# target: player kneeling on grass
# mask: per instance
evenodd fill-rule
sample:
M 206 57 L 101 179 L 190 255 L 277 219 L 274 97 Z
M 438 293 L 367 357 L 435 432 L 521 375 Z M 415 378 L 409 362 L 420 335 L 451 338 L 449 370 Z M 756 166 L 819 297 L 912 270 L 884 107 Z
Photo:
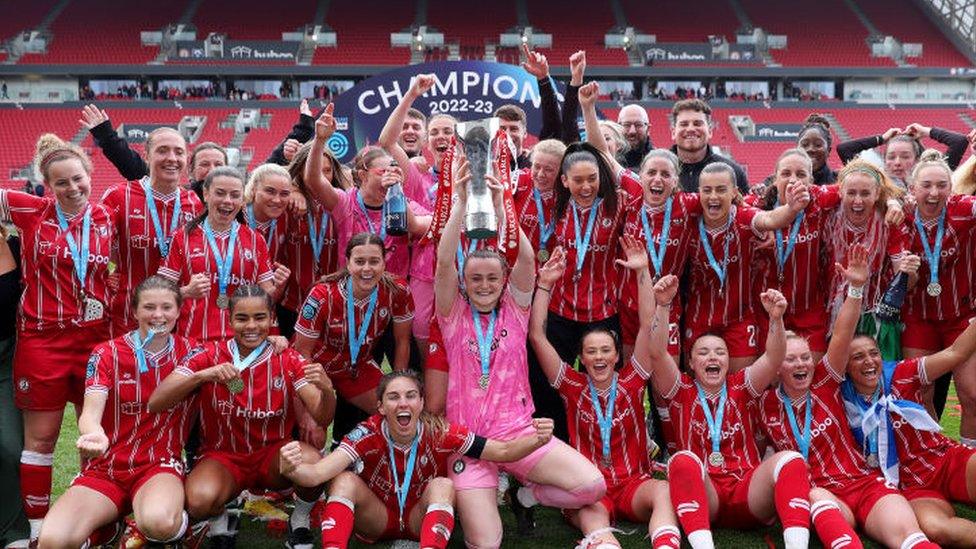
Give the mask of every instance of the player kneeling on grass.
M 551 440 L 553 425 L 552 419 L 538 418 L 533 420 L 534 433 L 505 442 L 479 437 L 463 426 L 449 424 L 441 418 L 424 413 L 423 383 L 411 371 L 389 373 L 383 377 L 377 389 L 378 413 L 360 424 L 342 442 L 339 449 L 320 461 L 309 463 L 307 454 L 296 441 L 281 448 L 283 472 L 299 486 L 316 486 L 331 480 L 328 500 L 322 520 L 322 549 L 346 548 L 352 531 L 366 541 L 409 538 L 419 540 L 421 549 L 446 548 L 454 525 L 454 486 L 447 477 L 448 467 L 464 467 L 460 459 L 450 459 L 455 455 L 500 462 L 511 462 L 522 458 Z M 352 464 L 355 472 L 347 471 Z
M 610 523 L 616 517 L 647 524 L 653 548 L 680 548 L 680 536 L 666 481 L 652 479 L 647 446 L 644 404 L 646 382 L 650 374 L 639 365 L 649 363 L 649 356 L 652 295 L 647 253 L 641 243 L 627 235 L 620 240 L 628 261 L 617 261 L 636 273 L 641 321 L 634 352 L 635 359 L 615 371 L 620 356 L 619 341 L 615 333 L 602 328 L 595 328 L 585 334 L 581 342 L 580 361 L 586 372 L 578 372 L 563 362 L 546 336 L 544 323 L 547 316 L 552 286 L 562 277 L 566 267 L 566 256 L 563 248 L 557 248 L 547 263 L 540 269 L 530 322 L 529 336 L 543 371 L 562 397 L 566 408 L 570 443 L 582 454 L 599 467 L 607 485 L 607 495 L 597 502 L 569 512 L 571 520 L 586 536 L 580 547 L 601 549 L 620 546 L 611 532 Z
M 83 461 L 81 472 L 48 513 L 40 534 L 39 548 L 78 548 L 88 541 L 92 546 L 107 542 L 119 530 L 118 519 L 134 511 L 136 525 L 152 546 L 179 540 L 188 525 L 184 505 L 182 449 L 191 418 L 189 403 L 183 402 L 162 413 L 151 413 L 146 406 L 149 395 L 194 346 L 189 340 L 171 333 L 180 312 L 181 298 L 176 284 L 153 275 L 139 284 L 132 296 L 131 307 L 139 328 L 95 347 L 88 363 L 84 402 L 79 421 L 80 435 L 76 443 Z
M 186 481 L 187 507 L 191 517 L 197 520 L 223 516 L 225 504 L 235 498 L 244 490 L 279 490 L 290 487 L 291 483 L 281 472 L 278 450 L 290 441 L 295 421 L 294 396 L 298 397 L 315 420 L 324 426 L 331 422 L 335 407 L 335 393 L 321 365 L 308 363 L 293 349 L 276 350 L 267 338 L 272 316 L 272 303 L 268 294 L 257 285 L 245 285 L 237 288 L 230 300 L 230 318 L 234 336 L 231 340 L 209 343 L 190 357 L 162 382 L 152 395 L 149 405 L 151 411 L 167 410 L 197 393 L 201 416 L 201 453 Z M 290 519 L 288 547 L 310 546 L 309 513 L 322 488 L 296 488 L 295 509 Z M 211 546 L 225 547 L 233 544 L 233 532 L 227 532 L 225 520 L 212 520 L 210 530 Z M 320 458 L 318 451 L 303 442 L 300 447 L 307 461 L 314 462 Z

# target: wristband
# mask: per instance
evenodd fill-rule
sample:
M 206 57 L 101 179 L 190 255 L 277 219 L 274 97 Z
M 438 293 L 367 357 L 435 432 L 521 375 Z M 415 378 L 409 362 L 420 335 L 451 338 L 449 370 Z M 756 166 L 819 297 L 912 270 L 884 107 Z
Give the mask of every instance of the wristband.
M 538 285 L 535 287 L 539 290 L 541 290 L 551 294 L 551 288 L 546 288 L 540 285 Z
M 863 299 L 864 286 L 856 287 L 848 285 L 847 292 L 847 297 L 855 299 Z

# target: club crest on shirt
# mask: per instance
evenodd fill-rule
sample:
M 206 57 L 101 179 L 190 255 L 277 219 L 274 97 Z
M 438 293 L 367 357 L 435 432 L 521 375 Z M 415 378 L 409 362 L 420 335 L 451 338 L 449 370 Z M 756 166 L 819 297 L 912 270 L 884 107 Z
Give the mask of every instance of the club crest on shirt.
M 253 259 L 253 254 L 250 249 L 245 249 L 244 252 L 244 256 L 247 261 L 252 261 Z
M 386 317 L 389 313 L 388 309 L 384 307 L 379 309 L 379 314 L 381 318 L 386 318 Z
M 18 381 L 17 386 L 20 391 L 25 393 L 29 391 L 30 388 L 30 384 L 27 378 L 22 377 Z
M 284 378 L 281 376 L 275 376 L 272 381 L 272 385 L 274 389 L 279 390 L 283 389 L 284 382 Z
M 130 239 L 131 247 L 137 249 L 145 249 L 149 247 L 149 237 L 144 235 L 133 235 Z
M 97 364 L 99 359 L 99 354 L 92 354 L 89 359 L 86 366 L 86 379 L 90 379 L 94 377 L 96 373 Z
M 612 221 L 610 218 L 604 217 L 601 221 L 601 226 L 604 228 L 608 228 L 612 225 Z
M 465 469 L 465 462 L 461 459 L 457 459 L 453 465 L 453 470 L 455 474 L 461 474 Z
M 345 436 L 350 441 L 354 442 L 359 440 L 368 434 L 368 429 L 360 424 L 356 427 Z

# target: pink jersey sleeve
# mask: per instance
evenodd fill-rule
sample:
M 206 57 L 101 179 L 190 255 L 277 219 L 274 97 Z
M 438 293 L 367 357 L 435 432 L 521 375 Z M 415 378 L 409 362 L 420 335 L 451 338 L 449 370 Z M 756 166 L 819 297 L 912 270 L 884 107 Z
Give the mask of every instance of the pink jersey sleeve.
M 327 287 L 322 284 L 317 284 L 311 291 L 305 301 L 301 309 L 299 317 L 295 325 L 295 331 L 307 338 L 318 340 L 325 325 L 327 308 L 323 308 L 323 304 L 327 297 Z

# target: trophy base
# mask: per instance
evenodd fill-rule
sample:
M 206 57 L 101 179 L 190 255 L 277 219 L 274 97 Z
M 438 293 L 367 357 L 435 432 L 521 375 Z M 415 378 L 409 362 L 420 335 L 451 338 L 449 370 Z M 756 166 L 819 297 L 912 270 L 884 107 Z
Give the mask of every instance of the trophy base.
M 494 237 L 497 235 L 497 231 L 485 228 L 473 228 L 465 231 L 466 236 L 470 239 L 475 240 L 479 240 Z
M 466 219 L 465 234 L 469 239 L 478 240 L 497 236 L 497 223 L 494 217 L 493 213 L 481 212 L 468 212 Z

